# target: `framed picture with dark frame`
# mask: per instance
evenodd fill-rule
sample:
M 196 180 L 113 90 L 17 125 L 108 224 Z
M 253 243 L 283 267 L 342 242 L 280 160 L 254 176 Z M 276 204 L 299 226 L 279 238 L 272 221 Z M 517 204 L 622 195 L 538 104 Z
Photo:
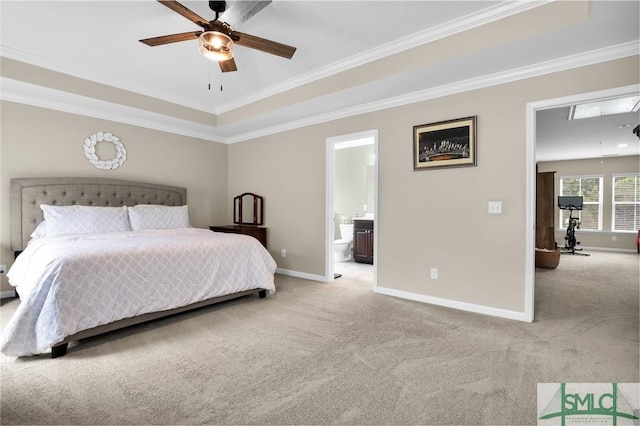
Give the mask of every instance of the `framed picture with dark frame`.
M 455 167 L 476 166 L 476 153 L 477 141 L 476 132 L 477 116 L 469 117 L 414 126 L 413 131 L 413 164 L 414 170 L 425 170 L 439 168 Z

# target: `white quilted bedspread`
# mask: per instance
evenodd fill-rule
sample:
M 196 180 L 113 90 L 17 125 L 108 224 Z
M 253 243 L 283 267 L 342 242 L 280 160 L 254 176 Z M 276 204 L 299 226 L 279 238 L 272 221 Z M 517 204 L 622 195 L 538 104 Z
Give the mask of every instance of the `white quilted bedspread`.
M 0 352 L 13 356 L 23 356 L 41 353 L 74 333 L 125 318 L 147 313 L 172 309 L 217 296 L 258 288 L 275 291 L 274 278 L 276 263 L 265 248 L 255 238 L 244 235 L 217 233 L 204 229 L 191 228 L 169 230 L 124 232 L 96 235 L 63 235 L 33 240 L 16 260 L 8 274 L 9 282 L 16 287 L 21 299 L 20 304 L 0 338 Z

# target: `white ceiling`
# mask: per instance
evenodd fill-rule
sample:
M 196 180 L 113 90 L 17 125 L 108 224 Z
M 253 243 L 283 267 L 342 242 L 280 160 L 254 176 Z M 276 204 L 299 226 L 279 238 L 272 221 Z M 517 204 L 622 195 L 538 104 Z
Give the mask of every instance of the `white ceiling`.
M 633 129 L 640 124 L 640 114 L 635 112 L 602 116 L 576 120 L 568 120 L 570 107 L 564 107 L 537 111 L 536 148 L 536 159 L 541 162 L 548 161 L 580 159 L 619 156 L 640 155 L 640 139 L 633 133 Z
M 384 57 L 403 49 L 407 49 L 543 5 L 549 2 L 440 1 L 274 1 L 252 18 L 233 29 L 298 47 L 294 57 L 289 60 L 236 45 L 235 56 L 238 71 L 221 75 L 218 67 L 199 55 L 196 40 L 155 47 L 139 44 L 138 39 L 200 29 L 196 25 L 155 1 L 142 1 L 0 1 L 0 54 L 5 57 L 213 114 L 232 112 L 263 100 Z M 167 126 L 188 127 L 196 134 L 212 140 L 233 142 L 298 126 L 424 99 L 493 82 L 544 73 L 546 69 L 562 69 L 568 57 L 576 63 L 638 54 L 639 1 L 597 1 L 592 4 L 590 17 L 587 21 L 516 41 L 510 41 L 421 66 L 396 71 L 367 82 L 358 82 L 331 92 L 321 92 L 266 112 L 247 115 L 241 119 L 215 125 L 205 125 L 84 97 L 4 77 L 1 81 L 3 98 L 8 100 L 47 99 L 49 103 L 81 105 L 87 110 L 109 111 L 108 117 L 125 114 L 143 121 L 163 121 Z M 538 114 L 538 158 L 561 159 L 570 152 L 595 145 L 600 156 L 599 142 L 614 139 L 588 127 L 586 135 L 567 128 L 572 124 L 586 127 L 586 121 L 568 123 L 562 111 L 545 111 Z M 215 18 L 206 1 L 183 1 L 185 6 L 207 19 Z M 556 136 L 552 142 L 543 137 L 553 129 L 567 131 L 574 143 L 567 149 Z M 634 128 L 639 122 L 637 115 L 626 118 Z M 637 137 L 634 151 L 627 151 L 624 155 L 640 154 Z

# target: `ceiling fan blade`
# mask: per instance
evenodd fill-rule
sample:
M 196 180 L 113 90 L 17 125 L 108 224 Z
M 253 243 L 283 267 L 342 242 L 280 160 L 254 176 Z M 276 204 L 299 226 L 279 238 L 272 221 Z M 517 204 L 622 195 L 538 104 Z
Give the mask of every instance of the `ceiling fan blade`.
M 188 19 L 194 23 L 208 30 L 209 25 L 208 21 L 189 9 L 178 2 L 173 0 L 156 0 L 160 3 L 177 13 Z
M 236 63 L 235 62 L 234 58 L 232 58 L 226 61 L 220 61 L 219 64 L 220 68 L 223 73 L 228 72 L 237 71 Z
M 241 32 L 233 31 L 231 37 L 236 44 L 279 56 L 283 57 L 287 59 L 291 59 L 297 48 L 280 43 Z
M 227 23 L 233 27 L 240 25 L 251 18 L 272 2 L 271 0 L 265 1 L 234 1 L 219 18 L 221 20 Z
M 202 31 L 191 31 L 193 32 L 188 32 L 168 35 L 155 37 L 144 39 L 138 40 L 141 42 L 149 46 L 155 46 L 184 41 L 196 39 L 202 34 Z

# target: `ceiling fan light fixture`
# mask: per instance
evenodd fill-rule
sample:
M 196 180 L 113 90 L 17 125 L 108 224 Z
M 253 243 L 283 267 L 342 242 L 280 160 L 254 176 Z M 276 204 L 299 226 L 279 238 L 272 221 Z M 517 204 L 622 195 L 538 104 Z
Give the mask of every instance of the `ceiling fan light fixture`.
M 227 35 L 217 31 L 205 31 L 199 37 L 199 49 L 200 53 L 209 59 L 216 61 L 225 61 L 233 58 L 233 40 Z

